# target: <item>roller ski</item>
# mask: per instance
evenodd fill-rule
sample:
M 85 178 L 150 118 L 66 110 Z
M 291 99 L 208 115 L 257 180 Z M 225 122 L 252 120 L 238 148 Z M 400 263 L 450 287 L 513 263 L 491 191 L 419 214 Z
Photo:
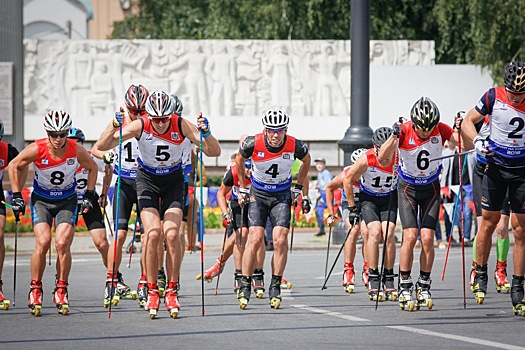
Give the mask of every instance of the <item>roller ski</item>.
M 3 284 L 1 279 L 0 282 L 0 308 L 3 308 L 4 310 L 8 310 L 10 305 L 10 301 L 6 299 L 4 295 L 3 296 L 2 288 Z
M 123 278 L 122 274 L 118 271 L 117 278 L 117 292 L 118 294 L 120 299 L 129 299 L 136 300 L 137 298 L 137 291 L 133 290 L 131 290 L 129 286 L 125 284 Z
M 285 287 L 287 289 L 292 289 L 292 283 L 288 281 L 283 277 L 281 279 L 281 287 Z
M 160 295 L 159 291 L 156 286 L 148 286 L 148 296 L 147 301 L 145 306 L 145 310 L 149 312 L 149 315 L 150 319 L 155 319 L 157 315 L 160 305 Z
M 477 265 L 476 268 L 473 289 L 472 291 L 478 304 L 483 304 L 487 291 L 488 276 L 487 273 L 487 265 Z
M 379 277 L 379 273 L 377 269 L 371 269 L 369 270 L 368 279 L 368 294 L 369 300 L 373 301 L 377 301 L 379 302 L 383 300 L 383 293 L 379 291 L 380 282 Z
M 264 295 L 263 295 L 265 290 L 264 285 L 264 271 L 261 269 L 255 269 L 255 270 L 252 277 L 252 284 L 253 290 L 255 294 L 258 299 L 262 299 Z
M 64 315 L 64 316 L 68 314 L 69 310 L 68 293 L 67 288 L 68 284 L 67 281 L 59 280 L 56 286 L 54 294 L 53 300 L 57 308 L 58 313 Z
M 161 268 L 158 272 L 157 281 L 158 291 L 160 296 L 163 296 L 164 294 L 165 289 L 166 285 L 166 277 L 164 269 L 165 268 Z
M 177 291 L 177 282 L 169 282 L 168 287 L 165 292 L 164 298 L 164 302 L 167 310 L 169 311 L 170 317 L 176 319 L 178 316 L 180 308 L 180 305 L 178 300 Z
M 398 291 L 400 310 L 412 312 L 415 308 L 415 303 L 412 297 L 413 283 L 411 277 L 404 279 L 400 278 L 399 283 L 399 293 Z
M 225 262 L 221 262 L 220 256 L 214 265 L 209 269 L 204 272 L 204 278 L 207 283 L 211 283 L 214 277 L 215 277 L 222 273 L 224 266 Z M 200 280 L 202 278 L 202 274 L 198 274 L 196 277 L 197 280 Z
M 344 291 L 349 294 L 353 293 L 355 286 L 355 275 L 353 263 L 345 262 L 344 267 L 343 279 L 343 283 Z
M 430 288 L 431 284 L 430 276 L 428 279 L 424 279 L 420 276 L 416 284 L 416 309 L 419 310 L 422 306 L 427 308 L 430 311 L 433 307 L 433 302 L 431 298 Z
M 241 270 L 235 270 L 234 275 L 234 285 L 233 290 L 237 296 L 239 292 L 241 287 L 241 282 L 242 274 Z
M 362 281 L 364 286 L 368 289 L 369 277 L 369 266 L 367 262 L 365 262 L 363 266 L 362 275 Z
M 471 292 L 473 292 L 474 288 L 474 282 L 476 274 L 476 264 L 473 260 L 472 265 L 472 266 L 470 274 L 469 283 Z
M 241 285 L 239 291 L 237 295 L 237 300 L 238 298 L 240 308 L 244 310 L 247 306 L 249 302 L 251 294 L 251 291 L 252 277 L 242 276 L 241 281 Z
M 280 293 L 281 295 L 281 285 L 282 277 L 273 275 L 272 277 L 270 286 L 269 291 L 270 307 L 275 309 L 279 309 L 281 304 L 282 299 Z
M 117 306 L 120 300 L 120 296 L 118 290 L 116 279 L 114 280 L 110 278 L 109 277 L 106 281 L 105 291 L 104 296 L 104 308 L 108 308 L 111 303 L 113 306 Z
M 494 273 L 494 278 L 496 285 L 496 289 L 498 293 L 509 293 L 511 288 L 510 284 L 507 279 L 507 262 L 505 261 L 497 261 L 497 265 L 496 269 Z
M 394 279 L 397 275 L 393 273 L 393 270 L 391 270 L 385 269 L 382 278 L 383 287 L 384 295 L 385 300 L 392 301 L 397 301 L 398 297 L 398 293 L 396 288 L 395 287 L 394 283 Z
M 143 308 L 146 305 L 148 293 L 147 282 L 144 275 L 139 281 L 139 283 L 137 289 L 137 294 L 139 307 Z
M 37 317 L 41 314 L 43 290 L 41 281 L 31 281 L 29 294 L 28 297 L 28 306 L 31 312 L 31 314 Z
M 525 309 L 524 286 L 524 282 L 525 278 L 522 276 L 516 276 L 514 275 L 512 279 L 512 285 L 510 293 L 511 293 L 511 298 L 513 306 L 513 311 L 514 315 L 522 316 L 525 317 Z

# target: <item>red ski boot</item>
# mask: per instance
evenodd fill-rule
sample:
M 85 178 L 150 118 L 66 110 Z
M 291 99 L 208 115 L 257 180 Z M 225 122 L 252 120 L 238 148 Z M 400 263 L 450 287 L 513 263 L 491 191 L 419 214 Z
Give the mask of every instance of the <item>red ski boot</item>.
M 0 308 L 3 308 L 4 310 L 8 310 L 10 305 L 10 301 L 6 299 L 4 295 L 3 296 L 2 288 L 3 284 L 1 278 L 0 281 Z
M 148 290 L 148 297 L 147 302 L 145 306 L 145 311 L 149 311 L 149 315 L 151 319 L 154 319 L 157 315 L 158 309 L 159 311 L 160 301 L 160 296 L 158 288 L 157 283 L 149 283 L 147 284 Z
M 365 287 L 368 289 L 369 277 L 369 266 L 367 262 L 364 262 L 362 274 L 362 281 Z
M 179 314 L 180 306 L 177 295 L 177 281 L 173 281 L 168 283 L 168 287 L 165 292 L 164 298 L 164 302 L 167 309 L 170 314 L 171 317 L 175 319 L 178 315 Z
M 507 279 L 507 262 L 505 261 L 501 261 L 497 260 L 497 266 L 494 274 L 494 278 L 496 283 L 496 289 L 498 293 L 503 292 L 508 294 L 509 293 L 511 288 L 509 283 Z
M 225 262 L 222 262 L 221 258 L 219 257 L 214 265 L 209 269 L 204 272 L 204 275 L 205 281 L 209 283 L 212 282 L 213 278 L 219 275 L 223 270 Z M 198 280 L 202 279 L 202 274 L 198 274 L 196 278 Z
M 41 281 L 32 280 L 30 284 L 30 289 L 28 297 L 28 306 L 31 312 L 35 316 L 39 316 L 41 312 L 43 290 Z
M 67 315 L 69 311 L 69 307 L 67 287 L 68 285 L 67 281 L 63 280 L 58 280 L 58 282 L 57 282 L 53 299 L 55 304 L 57 308 L 58 313 L 59 313 L 63 315 Z
M 353 263 L 347 262 L 345 262 L 344 266 L 343 281 L 343 285 L 345 292 L 349 293 L 353 293 L 355 286 L 355 275 Z
M 472 261 L 472 265 L 470 275 L 469 283 L 471 291 L 472 293 L 474 289 L 474 283 L 476 275 L 476 262 L 474 261 Z

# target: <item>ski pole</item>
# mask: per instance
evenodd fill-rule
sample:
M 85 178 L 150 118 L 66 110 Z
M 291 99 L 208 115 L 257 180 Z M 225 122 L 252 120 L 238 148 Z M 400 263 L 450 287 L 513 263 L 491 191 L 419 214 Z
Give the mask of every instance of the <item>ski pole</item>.
M 325 268 L 325 273 L 324 275 L 326 280 L 327 274 L 328 265 L 329 255 L 330 243 L 331 239 L 332 225 L 329 225 L 329 233 L 327 249 L 326 255 Z
M 467 157 L 461 155 L 461 125 L 457 128 L 458 144 L 458 151 L 459 157 L 458 161 L 459 183 L 460 211 L 460 230 L 461 234 L 462 252 L 462 277 L 464 309 L 466 309 L 466 301 L 465 270 L 465 251 L 464 238 L 465 234 L 464 227 L 464 212 L 463 207 L 464 203 L 463 190 L 463 174 L 462 169 L 464 165 L 462 161 L 462 157 L 464 157 L 465 163 L 466 164 Z M 460 118 L 462 112 L 458 112 L 456 117 Z
M 293 202 L 293 212 L 292 221 L 291 236 L 290 249 L 290 253 L 292 253 L 293 249 L 294 230 L 295 226 L 295 221 L 296 209 L 297 203 Z
M 321 289 L 322 290 L 327 289 L 326 284 L 331 275 L 332 272 L 344 248 L 346 242 L 352 230 L 355 226 L 357 224 L 358 220 L 359 219 L 355 218 L 349 230 L 348 231 L 346 236 L 333 264 L 327 276 Z
M 387 241 L 389 233 L 389 228 L 391 213 L 391 209 L 392 197 L 394 193 L 394 190 L 392 190 L 389 195 L 387 220 L 383 245 L 382 258 L 380 271 L 379 276 L 379 284 L 377 293 L 376 298 L 375 310 L 377 311 L 378 304 L 379 300 L 379 295 L 381 290 L 383 274 L 384 274 L 384 269 L 385 259 L 387 247 Z M 394 170 L 393 178 L 392 187 L 396 186 L 397 176 L 397 172 L 398 171 Z M 395 156 L 394 167 L 398 166 L 397 165 L 398 157 L 398 151 L 396 148 L 395 152 Z M 382 223 L 381 225 L 381 231 L 382 229 Z
M 475 151 L 474 149 L 472 150 L 461 152 L 450 154 L 443 156 L 442 156 L 435 158 L 429 160 L 429 162 L 442 160 L 445 159 L 455 157 L 461 157 L 469 154 Z
M 17 256 L 18 234 L 18 223 L 20 220 L 19 214 L 15 215 L 15 241 L 14 252 L 13 283 L 13 307 L 15 306 L 16 300 L 16 288 L 17 266 Z M 12 205 L 9 204 L 4 201 L 1 202 L 7 207 L 11 209 L 13 209 Z
M 110 297 L 112 297 L 114 293 L 115 287 L 115 280 L 114 280 L 116 273 L 115 274 L 117 252 L 118 238 L 118 217 L 120 206 L 121 179 L 121 173 L 122 149 L 123 135 L 122 130 L 123 126 L 121 125 L 119 129 L 119 150 L 118 161 L 117 184 L 117 189 L 116 187 L 117 194 L 115 208 L 115 215 L 114 222 L 115 226 L 114 235 L 114 244 L 113 261 L 111 281 L 111 292 Z M 111 316 L 112 302 L 109 302 L 108 317 L 109 319 Z
M 239 241 L 239 248 L 242 248 L 242 235 L 243 225 L 244 209 L 244 205 L 240 207 L 241 211 L 241 215 L 240 226 L 238 233 Z
M 111 236 L 114 237 L 114 233 L 113 231 L 112 224 L 108 216 L 107 212 L 104 207 L 103 209 L 104 217 L 106 219 L 108 226 L 109 227 Z
M 191 223 L 189 241 L 189 246 L 190 254 L 192 254 L 194 250 L 194 235 L 195 217 L 196 197 L 196 193 L 195 188 L 196 190 L 197 176 L 197 168 L 199 160 L 198 159 L 198 155 L 195 160 L 197 164 L 195 164 L 194 169 L 194 189 L 192 202 Z
M 217 277 L 217 279 L 215 291 L 214 295 L 217 296 L 218 294 L 218 289 L 220 277 L 222 271 L 221 271 L 223 260 L 225 243 L 227 236 L 228 228 L 228 224 L 225 230 L 222 245 L 220 258 L 219 265 L 219 273 Z
M 130 250 L 129 260 L 127 266 L 129 269 L 130 267 L 133 253 L 135 248 L 134 244 L 136 236 L 136 232 L 137 230 L 136 228 L 138 220 L 139 215 L 137 211 L 136 215 L 136 219 L 135 217 L 133 232 Z
M 200 202 L 199 207 L 200 211 L 199 216 L 200 221 L 199 224 L 199 231 L 200 249 L 201 271 L 202 276 L 204 276 L 204 233 L 203 198 L 203 165 L 202 154 L 203 152 L 202 147 L 203 134 L 200 130 L 199 154 L 200 160 L 199 167 L 200 165 Z M 206 315 L 205 314 L 204 287 L 204 277 L 201 280 L 201 292 L 202 312 L 202 316 Z

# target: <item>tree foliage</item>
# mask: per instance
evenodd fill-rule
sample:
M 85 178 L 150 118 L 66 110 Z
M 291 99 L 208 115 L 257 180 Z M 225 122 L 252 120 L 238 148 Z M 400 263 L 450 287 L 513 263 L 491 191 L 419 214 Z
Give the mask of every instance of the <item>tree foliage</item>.
M 139 0 L 139 13 L 115 24 L 111 38 L 192 39 L 254 39 L 277 40 L 295 39 L 312 40 L 319 39 L 348 40 L 350 30 L 350 0 L 277 0 L 264 2 L 257 0 Z M 426 1 L 412 0 L 373 0 L 371 4 L 371 38 L 377 40 L 435 40 L 436 64 L 476 64 L 489 69 L 496 81 L 500 82 L 504 65 L 511 60 L 525 59 L 525 18 L 522 14 L 516 0 L 430 0 Z

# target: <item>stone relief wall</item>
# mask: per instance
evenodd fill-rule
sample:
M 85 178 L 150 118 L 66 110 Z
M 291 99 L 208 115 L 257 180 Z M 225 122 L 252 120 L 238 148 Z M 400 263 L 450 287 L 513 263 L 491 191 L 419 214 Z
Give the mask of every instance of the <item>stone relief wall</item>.
M 162 89 L 180 96 L 184 105 L 184 115 L 193 116 L 200 112 L 214 116 L 257 116 L 268 106 L 279 106 L 295 116 L 349 116 L 350 90 L 350 41 L 267 41 L 245 40 L 238 41 L 136 40 L 131 41 L 121 40 L 49 40 L 25 39 L 24 110 L 26 118 L 42 116 L 50 109 L 65 108 L 76 120 L 94 117 L 110 117 L 123 103 L 123 96 L 130 83 L 141 83 L 151 91 Z M 434 41 L 370 41 L 370 65 L 434 65 Z

